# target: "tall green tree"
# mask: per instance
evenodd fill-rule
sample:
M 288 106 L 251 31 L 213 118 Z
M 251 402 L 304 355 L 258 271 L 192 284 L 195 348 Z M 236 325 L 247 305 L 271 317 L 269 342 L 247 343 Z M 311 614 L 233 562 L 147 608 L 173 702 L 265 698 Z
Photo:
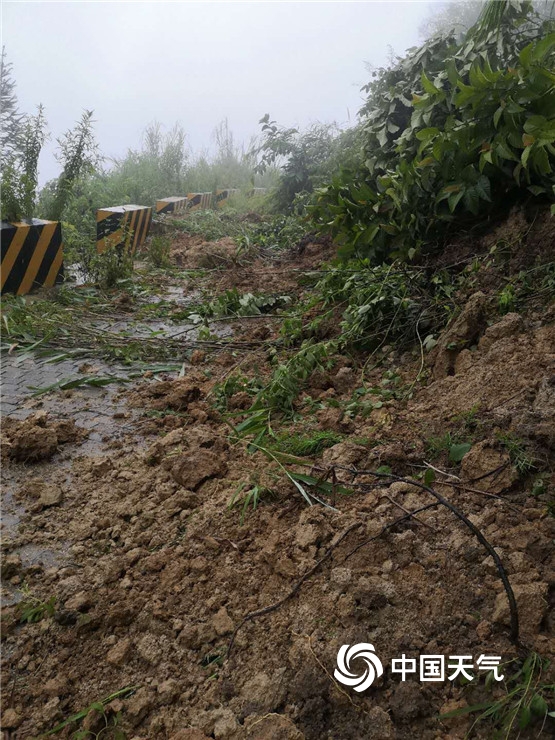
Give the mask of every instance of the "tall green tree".
M 56 221 L 61 219 L 64 210 L 71 196 L 72 190 L 79 178 L 94 171 L 101 160 L 97 144 L 94 137 L 93 126 L 93 111 L 85 110 L 73 129 L 68 130 L 58 141 L 59 149 L 57 156 L 58 161 L 62 164 L 63 170 L 57 181 L 54 196 L 47 215 L 49 219 Z
M 7 61 L 5 46 L 3 48 L 0 63 L 0 142 L 3 162 L 7 161 L 17 150 L 19 145 L 19 140 L 25 117 L 19 110 L 16 92 L 15 93 L 16 83 L 13 77 L 13 64 Z
M 34 214 L 38 181 L 38 162 L 40 153 L 47 136 L 47 125 L 43 106 L 39 105 L 37 112 L 34 116 L 27 116 L 17 135 L 17 147 L 13 149 L 3 161 L 2 166 L 2 219 L 8 221 L 18 221 L 23 218 L 32 218 Z

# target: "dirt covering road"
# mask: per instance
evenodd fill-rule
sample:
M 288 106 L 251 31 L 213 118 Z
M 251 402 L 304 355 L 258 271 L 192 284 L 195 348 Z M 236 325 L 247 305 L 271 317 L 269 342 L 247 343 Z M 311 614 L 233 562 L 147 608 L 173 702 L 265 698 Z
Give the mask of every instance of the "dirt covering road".
M 308 506 L 282 465 L 235 436 L 231 426 L 252 403 L 246 383 L 222 390 L 228 378 L 268 379 L 280 321 L 271 313 L 227 323 L 234 344 L 184 350 L 174 361 L 185 364 L 183 372 L 148 372 L 124 385 L 59 391 L 17 402 L 18 414 L 4 421 L 2 435 L 8 518 L 3 529 L 3 578 L 7 605 L 3 612 L 2 704 L 4 737 L 22 740 L 42 735 L 95 702 L 104 702 L 54 734 L 69 738 L 80 726 L 86 737 L 183 740 L 422 739 L 492 737 L 491 726 L 465 714 L 439 720 L 440 715 L 489 700 L 482 675 L 466 686 L 457 681 L 421 682 L 415 673 L 403 681 L 388 668 L 400 655 L 498 655 L 506 663 L 520 655 L 510 638 L 510 609 L 497 567 L 471 531 L 444 506 L 433 506 L 410 518 L 406 513 L 436 502 L 428 492 L 409 483 L 352 471 L 388 469 L 402 478 L 421 475 L 429 464 L 436 468 L 434 489 L 454 503 L 494 546 L 508 574 L 519 611 L 521 644 L 552 663 L 541 676 L 542 684 L 555 683 L 555 520 L 552 507 L 555 434 L 555 314 L 553 306 L 523 314 L 494 315 L 485 272 L 483 281 L 468 292 L 461 311 L 424 358 L 425 379 L 414 384 L 423 360 L 420 351 L 384 347 L 378 367 L 365 368 L 365 384 L 380 388 L 387 379 L 414 392 L 403 398 L 392 393 L 366 415 L 346 412 L 361 384 L 361 361 L 355 356 L 339 356 L 331 368 L 313 374 L 299 403 L 297 419 L 285 426 L 284 439 L 302 435 L 330 441 L 306 459 L 305 474 L 318 478 L 333 468 L 337 481 L 326 504 Z M 184 238 L 173 246 L 173 261 L 183 269 L 204 269 L 201 285 L 214 296 L 227 289 L 298 296 L 305 290 L 298 278 L 333 256 L 330 245 L 312 244 L 275 262 L 260 258 L 247 265 L 233 262 L 229 240 L 207 246 Z M 333 678 L 340 646 L 371 642 L 387 670 L 368 690 L 359 695 Z M 534 489 L 508 440 L 529 440 L 544 475 Z M 272 605 L 291 593 L 305 574 L 310 574 L 283 604 L 238 626 L 248 614 Z M 450 445 L 462 439 L 470 441 L 463 459 L 449 460 Z M 553 737 L 555 719 L 548 717 L 529 737 Z M 93 439 L 85 421 L 90 410 L 100 427 Z M 38 621 L 22 619 L 22 606 L 38 608 Z M 261 492 L 256 509 L 244 494 L 255 489 Z M 494 698 L 505 690 L 494 684 Z

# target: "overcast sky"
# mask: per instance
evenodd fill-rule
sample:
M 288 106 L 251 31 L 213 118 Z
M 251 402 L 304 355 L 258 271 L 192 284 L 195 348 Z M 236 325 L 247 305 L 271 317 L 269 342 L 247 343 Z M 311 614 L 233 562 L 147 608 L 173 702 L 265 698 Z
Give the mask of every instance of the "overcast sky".
M 20 109 L 32 113 L 39 102 L 44 104 L 53 140 L 71 126 L 85 108 L 95 110 L 97 139 L 105 156 L 119 156 L 138 146 L 146 124 L 156 119 L 169 128 L 179 120 L 188 134 L 188 145 L 194 150 L 211 146 L 213 127 L 226 116 L 237 140 L 246 141 L 259 130 L 258 121 L 266 112 L 281 124 L 303 126 L 314 121 L 346 123 L 354 120 L 363 99 L 359 89 L 369 78 L 365 62 L 378 66 L 387 62 L 389 46 L 399 53 L 418 42 L 418 27 L 429 12 L 428 2 L 300 2 L 171 2 L 155 1 L 89 2 L 82 0 L 67 2 L 2 0 L 2 35 L 8 58 L 13 64 Z M 40 183 L 59 174 L 50 143 L 44 150 L 40 165 Z

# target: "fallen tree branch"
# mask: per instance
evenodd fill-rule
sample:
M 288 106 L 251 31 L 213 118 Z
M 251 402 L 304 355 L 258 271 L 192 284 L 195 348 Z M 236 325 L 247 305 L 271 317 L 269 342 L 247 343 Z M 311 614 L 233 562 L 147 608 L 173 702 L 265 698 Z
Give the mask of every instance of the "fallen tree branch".
M 371 470 L 357 470 L 349 467 L 334 465 L 335 468 L 343 469 L 356 475 L 366 475 L 381 479 L 386 478 L 391 480 L 408 484 L 425 491 L 433 496 L 437 501 L 448 509 L 469 528 L 492 558 L 497 569 L 508 599 L 510 614 L 510 639 L 516 646 L 521 647 L 519 635 L 519 616 L 515 597 L 507 573 L 499 556 L 495 550 L 478 527 L 469 520 L 466 515 L 447 499 L 429 486 L 414 480 L 388 473 L 381 473 Z
M 359 521 L 346 528 L 330 546 L 323 557 L 301 577 L 287 594 L 276 602 L 268 606 L 247 614 L 235 629 L 228 644 L 227 655 L 227 660 L 230 657 L 236 637 L 239 631 L 247 622 L 259 617 L 266 615 L 276 610 L 296 594 L 304 582 L 320 568 L 322 564 L 328 560 L 334 550 L 347 536 L 353 530 L 363 526 L 363 522 Z
M 419 482 L 389 473 L 379 473 L 369 470 L 357 470 L 351 467 L 334 465 L 332 470 L 339 469 L 349 472 L 355 477 L 359 475 L 367 475 L 380 479 L 388 479 L 409 484 L 428 492 L 437 500 L 433 503 L 427 504 L 383 526 L 379 533 L 359 544 L 346 555 L 342 562 L 346 561 L 362 548 L 381 537 L 388 530 L 412 518 L 422 524 L 415 516 L 419 513 L 443 505 L 448 509 L 468 527 L 477 538 L 492 558 L 498 571 L 508 599 L 511 625 L 510 632 L 510 639 L 517 647 L 521 647 L 519 635 L 519 616 L 515 597 L 503 564 L 496 551 L 483 534 L 459 509 L 435 490 Z M 247 613 L 235 629 L 228 644 L 226 660 L 230 658 L 238 632 L 248 622 L 271 613 L 279 608 L 297 593 L 305 581 L 313 575 L 330 557 L 335 548 L 355 529 L 361 527 L 364 523 L 359 521 L 351 525 L 341 533 L 328 549 L 323 557 L 299 579 L 288 593 L 276 602 L 260 609 Z M 452 487 L 459 487 L 451 483 Z
M 413 512 L 411 512 L 399 503 L 394 500 L 393 498 L 386 494 L 383 496 L 388 499 L 392 504 L 413 518 L 417 523 L 427 527 L 431 530 L 435 532 L 436 531 L 434 527 L 428 523 L 419 519 L 417 519 Z
M 439 502 L 435 502 L 423 506 L 383 526 L 379 533 L 361 543 L 348 553 L 343 560 L 343 563 L 358 551 L 371 542 L 380 538 L 385 532 L 403 522 L 415 517 L 415 515 L 422 512 L 436 507 L 440 505 Z

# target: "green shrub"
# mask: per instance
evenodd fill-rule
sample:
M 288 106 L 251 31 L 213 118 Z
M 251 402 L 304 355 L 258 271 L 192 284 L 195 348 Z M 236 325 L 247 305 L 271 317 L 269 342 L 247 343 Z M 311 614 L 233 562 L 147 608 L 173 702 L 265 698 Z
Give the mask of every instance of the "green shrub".
M 147 256 L 149 261 L 154 267 L 161 268 L 167 267 L 171 264 L 170 259 L 171 241 L 169 238 L 161 236 L 155 236 L 150 239 L 148 246 Z
M 498 27 L 492 30 L 483 24 L 469 31 L 461 44 L 451 36 L 433 39 L 383 71 L 366 88 L 370 98 L 362 111 L 365 166 L 338 173 L 326 187 L 320 189 L 310 211 L 319 230 L 332 233 L 343 245 L 346 253 L 358 252 L 379 260 L 391 257 L 414 258 L 425 245 L 439 238 L 450 224 L 468 224 L 468 219 L 510 206 L 515 198 L 554 197 L 555 125 L 554 61 L 555 35 L 552 22 L 535 23 L 528 3 L 498 3 L 493 3 Z M 499 18 L 499 7 L 506 12 Z

